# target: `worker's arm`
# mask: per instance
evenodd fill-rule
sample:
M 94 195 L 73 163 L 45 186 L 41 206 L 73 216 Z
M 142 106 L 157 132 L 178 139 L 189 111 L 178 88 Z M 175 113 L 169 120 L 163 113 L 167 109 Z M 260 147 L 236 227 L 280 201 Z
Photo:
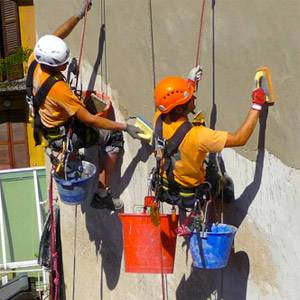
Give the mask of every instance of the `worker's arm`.
M 81 19 L 77 16 L 72 16 L 64 23 L 58 28 L 57 29 L 53 34 L 54 35 L 61 38 L 62 39 L 66 38 L 71 32 L 80 20 Z
M 257 123 L 262 106 L 265 102 L 265 94 L 263 90 L 264 89 L 259 88 L 259 89 L 254 90 L 252 94 L 252 105 L 246 119 L 240 128 L 234 133 L 228 133 L 227 140 L 225 144 L 225 147 L 233 147 L 242 146 L 246 144 L 254 130 L 255 127 Z
M 139 129 L 139 128 L 133 125 L 114 121 L 95 115 L 90 114 L 84 107 L 82 107 L 78 109 L 76 113 L 76 117 L 82 122 L 88 126 L 97 128 L 110 130 L 117 131 L 126 131 L 132 138 L 137 139 L 141 139 L 141 138 L 138 134 L 143 132 Z
M 233 147 L 242 146 L 246 144 L 252 133 L 253 132 L 258 120 L 260 112 L 256 110 L 252 109 L 251 108 L 246 119 L 240 128 L 234 133 L 228 133 L 227 140 L 225 146 L 226 147 Z
M 59 37 L 62 39 L 66 38 L 72 31 L 74 28 L 83 17 L 86 9 L 89 11 L 92 5 L 92 1 L 90 0 L 83 0 L 82 5 L 82 7 L 79 13 L 78 14 L 71 17 L 60 26 L 59 26 L 53 34 L 54 35 Z
M 117 122 L 95 115 L 91 114 L 86 108 L 82 107 L 76 112 L 76 117 L 82 122 L 88 126 L 100 128 L 117 131 L 118 130 L 126 130 L 126 124 L 124 123 Z

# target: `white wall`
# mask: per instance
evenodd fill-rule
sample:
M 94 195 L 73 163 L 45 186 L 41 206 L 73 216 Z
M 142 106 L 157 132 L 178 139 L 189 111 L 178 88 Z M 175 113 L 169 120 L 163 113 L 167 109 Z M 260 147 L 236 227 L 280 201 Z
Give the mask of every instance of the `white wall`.
M 264 65 L 270 66 L 277 102 L 261 117 L 261 122 L 246 147 L 224 151 L 223 156 L 228 174 L 233 178 L 235 185 L 236 201 L 225 206 L 224 217 L 227 223 L 236 225 L 238 229 L 235 241 L 235 252 L 231 257 L 228 267 L 223 271 L 191 270 L 191 258 L 182 238 L 178 238 L 174 275 L 167 275 L 168 299 L 238 299 L 299 299 L 300 260 L 299 251 L 300 244 L 298 220 L 300 216 L 298 201 L 300 195 L 299 150 L 299 87 L 298 83 L 300 51 L 297 24 L 300 14 L 300 1 L 217 0 L 213 11 L 211 7 L 213 1 L 207 1 L 201 62 L 204 68 L 204 79 L 200 86 L 198 108 L 205 111 L 208 123 L 216 123 L 216 128 L 234 131 L 241 124 L 248 111 L 254 74 L 257 67 Z M 155 65 L 155 80 L 174 74 L 185 76 L 194 63 L 198 30 L 200 2 L 171 0 L 137 1 L 95 0 L 88 18 L 82 74 L 85 87 L 90 82 L 93 66 L 98 66 L 95 88 L 100 90 L 106 87 L 117 111 L 117 119 L 122 120 L 128 116 L 142 114 L 150 121 L 153 114 L 152 90 L 153 86 L 153 65 L 151 44 L 149 4 L 152 3 Z M 116 213 L 91 209 L 87 203 L 78 208 L 77 223 L 75 272 L 73 267 L 75 218 L 74 208 L 62 205 L 62 217 L 65 273 L 67 299 L 82 299 L 161 299 L 161 284 L 160 275 L 139 275 L 124 273 L 122 233 L 121 225 Z M 125 203 L 125 212 L 133 211 L 134 204 L 142 204 L 146 189 L 146 177 L 154 163 L 153 158 L 147 159 L 147 151 L 126 136 L 125 152 L 122 167 L 115 173 L 115 185 Z M 36 0 L 37 35 L 51 32 L 68 16 L 78 9 L 80 1 Z M 81 25 L 79 25 L 67 40 L 73 54 L 78 55 Z M 99 50 L 100 25 L 106 23 L 106 44 Z M 213 101 L 216 105 L 216 114 L 211 114 Z M 75 273 L 75 290 L 72 284 Z

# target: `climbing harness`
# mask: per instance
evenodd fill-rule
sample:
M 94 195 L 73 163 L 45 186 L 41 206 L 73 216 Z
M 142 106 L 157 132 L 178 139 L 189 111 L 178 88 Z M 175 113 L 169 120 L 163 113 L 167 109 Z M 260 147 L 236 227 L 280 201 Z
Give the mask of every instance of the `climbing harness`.
M 164 118 L 162 114 L 157 120 L 154 132 L 154 143 L 156 158 L 156 168 L 153 168 L 148 180 L 151 190 L 155 192 L 155 197 L 158 208 L 160 202 L 166 202 L 172 205 L 172 211 L 176 206 L 185 211 L 191 210 L 190 214 L 186 221 L 178 229 L 178 235 L 187 235 L 199 227 L 196 223 L 201 224 L 201 231 L 205 232 L 213 222 L 220 220 L 216 210 L 216 199 L 223 199 L 224 191 L 227 187 L 224 184 L 225 168 L 221 166 L 221 153 L 216 154 L 217 160 L 210 159 L 203 161 L 206 165 L 206 174 L 205 181 L 197 187 L 185 187 L 176 182 L 173 174 L 176 162 L 179 156 L 178 152 L 178 148 L 188 132 L 192 128 L 192 124 L 188 122 L 182 124 L 173 135 L 171 139 L 167 140 L 162 138 L 162 126 Z M 196 117 L 197 119 L 192 123 L 196 126 L 206 124 L 202 115 Z M 192 219 L 194 224 L 189 224 Z M 221 202 L 221 208 L 224 206 Z
M 33 74 L 38 64 L 39 63 L 35 60 L 30 64 L 26 81 L 26 91 L 27 93 L 26 98 L 29 108 L 29 112 L 30 120 L 33 124 L 34 128 L 34 137 L 36 146 L 41 144 L 41 134 L 46 134 L 44 128 L 46 128 L 42 125 L 41 118 L 39 113 L 39 109 L 44 102 L 48 93 L 51 89 L 58 81 L 62 80 L 62 76 L 49 76 L 47 80 L 44 82 L 35 95 L 33 93 Z M 57 137 L 55 135 L 54 139 Z
M 162 135 L 163 121 L 163 116 L 161 115 L 157 120 L 154 132 L 154 143 L 156 162 L 156 168 L 153 169 L 150 175 L 152 190 L 154 190 L 157 200 L 169 203 L 173 206 L 177 206 L 183 209 L 188 208 L 193 208 L 197 198 L 201 198 L 203 194 L 203 186 L 195 187 L 185 187 L 176 182 L 174 178 L 174 170 L 175 164 L 178 159 L 178 148 L 188 132 L 192 129 L 192 124 L 187 121 L 181 125 L 169 140 L 165 140 Z
M 33 74 L 38 64 L 35 60 L 30 64 L 26 82 L 26 88 L 27 94 L 26 99 L 29 109 L 30 120 L 34 128 L 34 134 L 35 144 L 37 145 L 41 144 L 42 135 L 48 141 L 48 146 L 58 151 L 60 150 L 70 128 L 72 128 L 73 147 L 77 149 L 84 147 L 88 147 L 97 143 L 99 136 L 98 131 L 91 127 L 87 126 L 76 118 L 74 117 L 71 118 L 63 124 L 52 128 L 48 128 L 42 124 L 39 112 L 41 105 L 45 102 L 47 95 L 53 86 L 59 81 L 63 80 L 61 73 L 57 76 L 49 76 L 47 80 L 44 82 L 35 95 L 33 93 Z
M 211 195 L 211 185 L 207 182 L 205 182 L 205 193 L 202 197 L 202 205 L 200 199 L 196 199 L 193 209 L 190 212 L 188 216 L 180 226 L 176 230 L 177 236 L 190 236 L 194 231 L 203 233 L 202 234 L 203 237 L 210 228 L 209 215 L 209 208 L 213 203 L 213 199 Z

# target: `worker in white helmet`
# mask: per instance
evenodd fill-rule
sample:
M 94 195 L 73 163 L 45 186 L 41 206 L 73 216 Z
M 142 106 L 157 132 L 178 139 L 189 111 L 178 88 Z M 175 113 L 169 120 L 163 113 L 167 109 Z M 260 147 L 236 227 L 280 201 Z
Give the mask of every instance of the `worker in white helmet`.
M 74 148 L 88 147 L 95 144 L 99 144 L 103 138 L 95 128 L 108 130 L 112 133 L 126 131 L 133 139 L 139 139 L 138 133 L 142 130 L 132 125 L 114 121 L 90 113 L 86 108 L 84 104 L 72 91 L 61 72 L 67 69 L 70 57 L 70 51 L 67 45 L 63 39 L 67 37 L 82 18 L 83 18 L 86 11 L 90 10 L 92 4 L 92 0 L 83 0 L 80 12 L 70 18 L 63 24 L 51 35 L 44 35 L 36 43 L 33 53 L 29 59 L 29 63 L 28 78 L 31 74 L 32 82 L 31 87 L 33 99 L 36 99 L 39 92 L 46 85 L 47 81 L 50 81 L 48 91 L 45 87 L 44 97 L 38 104 L 33 102 L 34 132 L 35 141 L 37 145 L 41 143 L 41 134 L 48 142 L 49 147 L 57 151 L 61 149 L 69 128 L 72 127 L 73 134 L 71 138 Z M 102 208 L 106 207 L 114 209 L 120 209 L 124 204 L 119 200 L 113 201 L 110 190 L 104 187 L 100 196 L 98 195 L 92 203 L 94 208 Z M 31 92 L 29 83 L 29 94 Z M 99 185 L 104 185 L 99 181 Z

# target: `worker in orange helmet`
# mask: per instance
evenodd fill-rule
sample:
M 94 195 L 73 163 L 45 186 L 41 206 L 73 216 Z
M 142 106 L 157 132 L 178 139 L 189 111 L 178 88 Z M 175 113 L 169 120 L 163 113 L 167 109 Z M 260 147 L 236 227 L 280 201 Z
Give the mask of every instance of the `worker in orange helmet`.
M 256 89 L 252 92 L 252 103 L 248 114 L 244 122 L 238 130 L 234 133 L 214 130 L 202 125 L 198 126 L 193 126 L 188 119 L 188 115 L 194 112 L 196 96 L 194 95 L 197 86 L 202 77 L 202 70 L 200 66 L 196 66 L 190 71 L 187 79 L 179 77 L 167 77 L 163 79 L 157 84 L 154 94 L 156 110 L 154 118 L 154 140 L 157 160 L 160 161 L 159 174 L 155 187 L 158 194 L 158 199 L 173 205 L 177 205 L 182 208 L 190 208 L 194 207 L 197 197 L 203 194 L 204 183 L 206 179 L 206 171 L 204 163 L 208 153 L 214 153 L 222 151 L 226 147 L 236 147 L 245 145 L 252 133 L 257 123 L 261 109 L 265 102 L 265 94 L 264 90 L 260 88 Z

